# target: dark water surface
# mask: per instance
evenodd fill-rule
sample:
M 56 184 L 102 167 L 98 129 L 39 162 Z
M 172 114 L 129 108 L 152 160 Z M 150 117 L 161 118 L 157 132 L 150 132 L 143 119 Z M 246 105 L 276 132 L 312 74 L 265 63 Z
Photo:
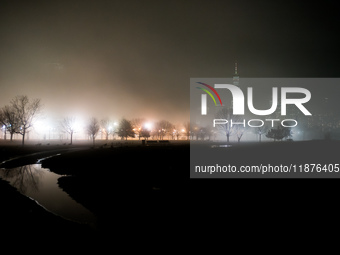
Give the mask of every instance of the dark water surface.
M 95 227 L 96 225 L 96 219 L 95 215 L 83 206 L 74 200 L 58 186 L 58 179 L 62 176 L 52 172 L 46 168 L 42 168 L 40 164 L 30 164 L 32 165 L 27 165 L 10 169 L 0 169 L 0 179 L 6 180 L 22 194 L 34 200 L 48 211 L 60 216 L 66 219 L 81 223 L 85 223 Z

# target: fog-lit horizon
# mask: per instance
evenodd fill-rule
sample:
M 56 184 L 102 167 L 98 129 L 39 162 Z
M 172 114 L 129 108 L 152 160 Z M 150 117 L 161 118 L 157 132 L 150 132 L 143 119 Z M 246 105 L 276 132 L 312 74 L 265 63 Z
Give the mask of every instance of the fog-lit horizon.
M 238 61 L 240 77 L 339 77 L 337 58 L 338 51 L 336 18 L 336 7 L 332 1 L 326 1 L 322 6 L 293 1 L 286 1 L 282 3 L 247 1 L 87 1 L 62 1 L 50 2 L 4 1 L 0 11 L 0 107 L 9 103 L 11 99 L 17 95 L 26 95 L 32 98 L 40 98 L 44 107 L 44 115 L 54 119 L 60 119 L 70 116 L 78 116 L 85 120 L 93 116 L 99 119 L 108 118 L 118 121 L 122 118 L 144 118 L 151 121 L 167 120 L 175 124 L 189 121 L 189 82 L 191 77 L 232 77 L 234 62 Z M 337 99 L 330 97 L 329 102 Z

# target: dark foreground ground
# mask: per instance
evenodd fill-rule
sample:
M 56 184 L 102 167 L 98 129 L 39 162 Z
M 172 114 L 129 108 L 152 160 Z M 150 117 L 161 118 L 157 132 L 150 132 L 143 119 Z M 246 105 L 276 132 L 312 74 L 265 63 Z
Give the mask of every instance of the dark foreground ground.
M 1 230 L 1 237 L 24 236 L 31 239 L 45 238 L 51 241 L 58 240 L 59 244 L 72 244 L 77 247 L 97 246 L 97 241 L 118 239 L 129 240 L 147 240 L 152 243 L 162 240 L 175 240 L 193 230 L 227 223 L 229 229 L 235 223 L 240 224 L 244 222 L 251 227 L 257 216 L 277 216 L 276 220 L 283 220 L 281 214 L 292 215 L 302 209 L 312 213 L 321 208 L 335 210 L 340 192 L 340 179 L 324 180 L 292 180 L 214 179 L 194 180 L 189 178 L 189 166 L 190 148 L 188 143 L 172 143 L 164 145 L 142 146 L 138 144 L 119 145 L 112 147 L 98 147 L 94 149 L 85 144 L 71 147 L 49 146 L 28 146 L 23 148 L 19 146 L 2 146 L 1 161 L 15 156 L 30 154 L 30 156 L 18 161 L 8 162 L 8 166 L 19 164 L 34 163 L 37 158 L 61 151 L 61 155 L 43 160 L 42 166 L 64 176 L 59 179 L 59 186 L 73 198 L 94 213 L 98 219 L 97 229 L 64 220 L 48 213 L 29 199 L 21 195 L 4 181 L 0 180 Z M 313 161 L 340 163 L 340 142 L 311 141 L 305 142 L 258 144 L 235 146 L 230 156 L 233 162 L 285 162 L 314 159 Z M 176 233 L 176 238 L 168 239 L 167 235 L 172 235 Z M 303 154 L 308 149 L 313 148 L 312 153 Z M 31 235 L 32 230 L 35 234 Z
M 130 234 L 150 228 L 156 233 L 162 228 L 170 227 L 172 221 L 183 215 L 184 208 L 181 199 L 186 193 L 186 187 L 185 182 L 188 177 L 187 169 L 188 169 L 189 144 L 174 144 L 170 145 L 136 146 L 126 146 L 115 148 L 92 149 L 63 154 L 43 161 L 42 166 L 62 175 L 67 175 L 59 179 L 59 184 L 68 194 L 86 207 L 98 217 L 98 231 L 106 233 L 113 230 L 122 233 Z
M 24 147 L 17 145 L 4 145 L 0 147 L 1 153 L 0 160 L 4 161 L 13 158 L 19 157 L 18 159 L 7 161 L 0 167 L 11 168 L 26 164 L 34 164 L 37 159 L 60 153 L 62 155 L 43 160 L 41 165 L 58 174 L 67 175 L 59 178 L 59 186 L 73 198 L 94 213 L 98 219 L 98 226 L 95 228 L 64 220 L 47 212 L 39 206 L 35 202 L 20 194 L 5 181 L 0 180 L 0 199 L 2 224 L 0 231 L 2 236 L 11 237 L 19 233 L 32 231 L 38 234 L 39 238 L 47 237 L 50 242 L 55 235 L 60 242 L 73 243 L 76 247 L 80 242 L 82 247 L 91 246 L 98 241 L 102 242 L 108 238 L 112 238 L 118 236 L 123 239 L 150 235 L 150 239 L 157 237 L 161 230 L 165 230 L 178 223 L 179 217 L 184 218 L 184 206 L 182 199 L 186 193 L 184 184 L 188 176 L 186 169 L 188 169 L 189 143 L 155 144 L 151 146 L 142 146 L 140 141 L 135 143 L 118 143 L 113 146 L 98 146 L 94 149 L 87 144 L 81 144 L 70 146 L 51 145 L 47 146 L 28 145 Z M 25 239 L 30 238 L 36 240 L 37 236 L 25 235 Z

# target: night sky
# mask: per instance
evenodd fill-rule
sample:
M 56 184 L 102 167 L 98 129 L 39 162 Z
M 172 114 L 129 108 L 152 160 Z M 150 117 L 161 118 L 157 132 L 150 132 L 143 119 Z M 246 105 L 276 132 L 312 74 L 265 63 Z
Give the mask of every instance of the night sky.
M 233 75 L 234 61 L 238 62 L 240 77 L 340 77 L 339 46 L 339 8 L 335 1 L 219 1 L 215 0 L 205 1 L 145 1 L 14 1 L 1 1 L 0 14 L 0 108 L 8 103 L 14 96 L 24 94 L 36 98 L 41 98 L 45 108 L 45 114 L 59 118 L 75 115 L 86 117 L 94 116 L 100 118 L 109 117 L 113 119 L 143 117 L 154 121 L 165 119 L 175 123 L 182 123 L 189 120 L 189 82 L 191 77 L 229 77 Z

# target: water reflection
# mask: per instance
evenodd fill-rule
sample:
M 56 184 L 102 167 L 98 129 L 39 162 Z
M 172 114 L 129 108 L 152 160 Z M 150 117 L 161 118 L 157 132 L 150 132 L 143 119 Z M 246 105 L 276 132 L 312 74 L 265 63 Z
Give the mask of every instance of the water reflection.
M 25 166 L 19 167 L 11 169 L 1 169 L 2 171 L 1 175 L 2 179 L 4 179 L 8 181 L 10 181 L 11 185 L 18 189 L 18 191 L 24 194 L 29 190 L 32 192 L 39 192 L 40 178 L 44 175 L 44 171 L 39 171 L 39 170 L 36 165 L 27 165 Z
M 58 184 L 58 180 L 61 176 L 52 172 L 47 169 L 41 168 L 41 164 L 35 164 L 9 169 L 0 169 L 0 178 L 9 181 L 10 184 L 23 194 L 34 199 L 47 210 L 64 218 L 75 221 L 89 224 L 95 227 L 96 223 L 96 218 L 90 211 L 83 206 L 72 199 L 69 195 L 59 188 Z

